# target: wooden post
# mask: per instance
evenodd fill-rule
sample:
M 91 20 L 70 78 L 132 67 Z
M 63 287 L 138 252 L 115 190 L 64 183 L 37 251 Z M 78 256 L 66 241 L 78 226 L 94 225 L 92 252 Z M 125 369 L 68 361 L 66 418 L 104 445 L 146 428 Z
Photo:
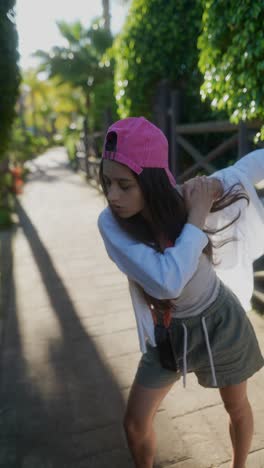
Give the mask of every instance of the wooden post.
M 249 147 L 248 132 L 246 123 L 243 121 L 241 121 L 239 122 L 238 131 L 239 138 L 238 143 L 238 154 L 237 159 L 239 159 L 243 156 L 249 152 Z
M 170 138 L 169 123 L 169 117 L 168 112 L 170 96 L 168 80 L 164 79 L 158 84 L 156 94 L 154 98 L 153 107 L 153 113 L 154 123 L 161 129 L 168 139 Z
M 108 107 L 105 109 L 104 116 L 104 133 L 106 133 L 109 127 L 113 122 L 112 113 L 112 111 L 110 107 Z
M 180 160 L 179 162 L 180 148 L 178 142 L 177 144 L 176 125 L 180 122 L 181 108 L 181 92 L 178 90 L 172 90 L 171 93 L 170 108 L 169 112 L 170 118 L 170 146 L 169 150 L 170 168 L 176 180 L 179 176 L 180 172 Z
M 89 164 L 88 160 L 89 152 L 89 143 L 88 124 L 88 119 L 89 118 L 85 117 L 83 122 L 84 140 L 85 158 L 85 167 L 87 180 L 90 177 L 89 172 Z

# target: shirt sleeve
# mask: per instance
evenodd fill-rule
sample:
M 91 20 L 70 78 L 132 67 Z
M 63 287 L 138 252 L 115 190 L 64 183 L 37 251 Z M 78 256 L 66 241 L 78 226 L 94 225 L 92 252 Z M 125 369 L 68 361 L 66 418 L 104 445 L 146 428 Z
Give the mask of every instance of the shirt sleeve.
M 202 251 L 208 242 L 208 237 L 201 229 L 189 223 L 185 224 L 180 235 L 176 240 L 174 246 L 166 248 L 164 253 L 159 253 L 154 249 L 134 239 L 121 229 L 117 222 L 109 211 L 108 207 L 99 214 L 98 223 L 98 227 L 104 242 L 107 253 L 111 259 L 123 273 L 143 287 L 146 292 L 156 298 L 161 299 L 169 299 L 178 297 L 184 287 L 196 271 Z
M 264 149 L 260 149 L 252 152 L 243 157 L 237 161 L 233 166 L 245 174 L 251 182 L 252 184 L 256 184 L 263 180 L 264 180 Z
M 222 183 L 223 187 L 225 191 L 234 183 L 239 182 L 239 174 L 240 172 L 247 177 L 248 180 L 254 185 L 258 183 L 264 179 L 264 149 L 260 149 L 249 153 L 237 161 L 236 163 L 231 166 L 215 172 L 207 177 L 212 178 L 218 178 Z

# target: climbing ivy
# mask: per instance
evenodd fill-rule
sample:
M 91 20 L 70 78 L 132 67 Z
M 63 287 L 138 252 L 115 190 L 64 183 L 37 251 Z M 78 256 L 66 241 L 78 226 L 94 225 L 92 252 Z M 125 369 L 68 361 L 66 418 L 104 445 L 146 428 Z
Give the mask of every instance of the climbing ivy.
M 18 53 L 17 49 L 18 39 L 15 22 L 15 16 L 14 12 L 15 0 L 5 0 L 4 2 L 0 2 L 0 71 L 0 94 L 1 98 L 0 111 L 0 159 L 4 156 L 9 140 L 11 128 L 15 115 L 15 105 L 18 94 L 18 89 L 20 78 L 18 64 Z
M 150 118 L 152 107 L 152 100 L 158 82 L 162 79 L 167 78 L 170 84 L 176 88 L 184 89 L 187 95 L 191 96 L 193 105 L 188 114 L 195 113 L 195 103 L 200 105 L 200 99 L 199 90 L 202 78 L 197 65 L 198 59 L 197 40 L 201 27 L 202 9 L 201 0 L 170 1 L 158 0 L 133 0 L 131 5 L 129 14 L 121 34 L 115 40 L 112 51 L 116 61 L 115 72 L 115 93 L 117 101 L 119 117 L 123 118 L 133 115 L 144 115 Z
M 213 108 L 219 110 L 226 109 L 231 121 L 236 122 L 240 120 L 249 120 L 257 118 L 264 119 L 264 88 L 263 84 L 264 60 L 264 37 L 263 33 L 264 15 L 264 5 L 263 0 L 243 0 L 239 1 L 233 0 L 203 0 L 204 10 L 202 20 L 202 32 L 198 40 L 198 47 L 200 51 L 199 67 L 204 76 L 204 81 L 201 88 L 202 99 L 209 99 Z

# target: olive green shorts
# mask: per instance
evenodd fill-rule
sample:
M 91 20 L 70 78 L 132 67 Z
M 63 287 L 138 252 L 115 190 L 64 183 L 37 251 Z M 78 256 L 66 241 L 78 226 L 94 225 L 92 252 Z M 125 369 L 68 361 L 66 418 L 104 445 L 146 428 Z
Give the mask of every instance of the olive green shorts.
M 263 367 L 264 361 L 253 327 L 246 313 L 237 297 L 225 284 L 221 282 L 218 296 L 214 302 L 199 315 L 183 319 L 177 318 L 172 318 L 172 329 L 173 345 L 176 353 L 178 368 L 177 372 L 165 369 L 160 364 L 157 348 L 147 344 L 147 352 L 142 355 L 135 378 L 135 382 L 146 387 L 158 388 L 172 384 L 181 378 L 184 373 L 184 347 L 187 333 L 187 347 L 185 354 L 188 373 L 194 372 L 201 386 L 219 388 L 240 383 L 246 380 Z M 202 317 L 206 324 L 211 354 L 211 363 L 208 349 L 208 339 L 206 343 L 204 327 Z M 216 380 L 213 380 L 212 371 L 212 360 Z

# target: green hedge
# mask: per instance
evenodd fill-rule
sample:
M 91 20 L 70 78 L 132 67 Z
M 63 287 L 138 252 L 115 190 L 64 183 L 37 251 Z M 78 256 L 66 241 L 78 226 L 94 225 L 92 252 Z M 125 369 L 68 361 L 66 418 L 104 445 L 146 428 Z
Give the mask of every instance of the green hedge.
M 15 0 L 5 0 L 4 2 L 0 2 L 0 71 L 0 94 L 1 98 L 0 111 L 0 160 L 4 155 L 8 144 L 12 123 L 15 116 L 15 105 L 18 94 L 18 88 L 20 80 L 19 68 L 17 63 L 18 59 L 18 52 L 17 50 L 18 40 L 13 9 L 15 5 Z
M 192 100 L 192 108 L 187 115 L 193 114 L 195 106 L 199 107 L 200 99 L 200 85 L 202 81 L 202 76 L 198 69 L 198 51 L 196 45 L 201 26 L 202 12 L 201 0 L 180 1 L 148 0 L 133 0 L 128 17 L 121 33 L 114 42 L 113 51 L 116 60 L 115 79 L 115 91 L 119 114 L 121 118 L 133 115 L 144 115 L 151 118 L 152 100 L 158 82 L 164 78 L 168 79 L 170 84 L 176 88 L 184 89 L 186 93 Z M 200 108 L 196 110 L 200 114 Z
M 118 120 L 116 101 L 114 97 L 114 87 L 113 78 L 106 78 L 106 80 L 102 83 L 95 85 L 92 93 L 91 94 L 91 98 L 89 112 L 90 125 L 93 130 L 101 130 L 105 125 L 105 113 L 108 108 L 111 114 L 113 121 Z
M 198 42 L 200 53 L 199 67 L 204 76 L 204 82 L 202 86 L 202 97 L 210 99 L 213 109 L 226 110 L 232 121 L 237 122 L 241 119 L 243 120 L 257 118 L 264 119 L 264 88 L 263 84 L 264 68 L 264 37 L 263 33 L 264 15 L 264 5 L 263 0 L 243 0 L 239 1 L 233 0 L 227 2 L 223 0 L 204 0 L 204 10 L 202 22 L 203 30 Z

